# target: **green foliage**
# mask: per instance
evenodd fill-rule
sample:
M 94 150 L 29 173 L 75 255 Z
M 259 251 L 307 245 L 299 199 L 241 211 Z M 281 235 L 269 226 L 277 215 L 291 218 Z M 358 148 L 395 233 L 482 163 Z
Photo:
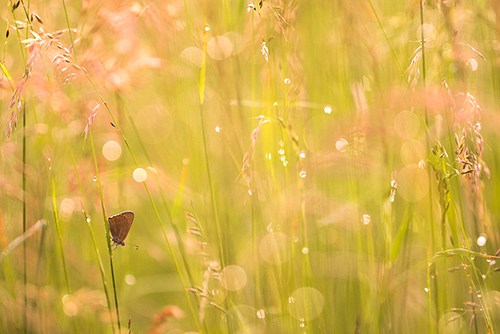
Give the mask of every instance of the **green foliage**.
M 499 241 L 500 185 L 496 180 L 498 142 L 500 8 L 496 2 L 317 1 L 311 4 L 294 0 L 229 1 L 73 2 L 10 1 L 0 9 L 2 34 L 0 106 L 0 333 L 409 333 L 496 333 L 500 325 Z M 129 209 L 136 216 L 125 242 L 140 246 L 112 248 L 108 217 Z

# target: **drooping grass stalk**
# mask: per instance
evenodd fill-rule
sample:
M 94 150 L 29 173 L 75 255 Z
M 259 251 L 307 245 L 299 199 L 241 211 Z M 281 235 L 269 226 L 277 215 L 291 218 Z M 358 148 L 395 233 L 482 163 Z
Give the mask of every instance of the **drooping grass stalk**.
M 166 211 L 175 234 L 177 243 L 179 247 L 180 252 L 186 271 L 190 285 L 193 286 L 194 282 L 187 256 L 184 243 L 179 230 L 174 221 L 177 211 L 178 211 L 183 192 L 185 180 L 186 180 L 187 166 L 185 163 L 183 166 L 183 171 L 181 175 L 181 180 L 179 189 L 172 211 L 170 208 L 165 197 L 163 189 L 160 184 L 157 173 L 153 173 L 155 178 L 163 205 Z M 128 119 L 131 124 L 138 141 L 149 165 L 154 166 L 143 142 L 134 120 L 131 115 L 129 109 L 125 106 L 125 111 Z M 118 94 L 119 101 L 123 101 L 122 96 Z
M 121 329 L 118 300 L 116 287 L 114 270 L 113 263 L 113 259 L 111 245 L 111 237 L 110 232 L 109 225 L 105 208 L 100 180 L 99 172 L 95 150 L 92 132 L 89 128 L 89 134 L 93 156 L 95 166 L 96 174 L 96 179 L 101 205 L 102 216 L 104 221 L 106 238 L 109 258 L 110 260 L 110 267 L 112 279 L 113 291 L 114 295 L 117 320 L 118 333 L 120 333 Z
M 50 157 L 48 158 L 49 168 L 49 173 L 51 180 L 52 193 L 51 196 L 52 202 L 52 206 L 56 228 L 57 234 L 58 246 L 59 244 L 61 258 L 66 285 L 67 292 L 71 297 L 71 290 L 68 275 L 65 258 L 63 245 L 62 240 L 62 233 L 60 227 L 59 217 L 57 204 L 56 187 L 54 173 L 52 166 L 52 162 Z M 74 329 L 75 333 L 78 333 L 76 322 L 76 318 L 74 316 L 73 321 Z
M 81 196 L 85 219 L 92 239 L 93 247 L 101 276 L 101 280 L 102 282 L 107 304 L 109 314 L 111 319 L 113 318 L 112 314 L 111 303 L 107 287 L 106 276 L 95 238 L 92 226 L 90 217 L 89 217 L 82 186 L 73 152 L 71 145 L 68 139 L 68 145 L 72 161 L 80 192 Z M 113 333 L 115 333 L 115 327 L 111 325 Z

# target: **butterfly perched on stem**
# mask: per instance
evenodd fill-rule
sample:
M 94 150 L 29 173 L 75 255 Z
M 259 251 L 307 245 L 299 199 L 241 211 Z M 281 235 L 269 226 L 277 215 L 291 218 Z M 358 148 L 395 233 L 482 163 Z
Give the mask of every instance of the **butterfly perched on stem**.
M 111 233 L 113 244 L 111 245 L 116 247 L 112 250 L 115 250 L 119 245 L 126 246 L 124 241 L 128 234 L 130 230 L 132 223 L 134 219 L 134 213 L 131 211 L 125 211 L 113 216 L 108 218 L 109 228 Z M 137 249 L 138 249 L 138 246 L 133 245 L 129 244 Z

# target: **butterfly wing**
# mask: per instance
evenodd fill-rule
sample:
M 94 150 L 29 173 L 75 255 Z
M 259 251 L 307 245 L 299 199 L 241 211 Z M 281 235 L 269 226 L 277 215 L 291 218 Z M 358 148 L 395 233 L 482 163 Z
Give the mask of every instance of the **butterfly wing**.
M 131 211 L 125 211 L 121 213 L 108 218 L 110 233 L 111 231 L 112 238 L 115 243 L 123 243 L 129 232 L 134 218 L 134 213 Z

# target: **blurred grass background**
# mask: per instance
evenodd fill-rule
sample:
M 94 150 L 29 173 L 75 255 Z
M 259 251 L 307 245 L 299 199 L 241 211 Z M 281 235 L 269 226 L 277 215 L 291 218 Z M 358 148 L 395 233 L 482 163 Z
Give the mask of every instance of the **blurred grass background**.
M 206 333 L 498 333 L 500 309 L 500 291 L 495 254 L 500 247 L 498 228 L 500 184 L 497 180 L 499 59 L 500 5 L 498 1 L 274 1 L 249 2 L 237 1 L 48 1 L 19 2 L 8 0 L 0 7 L 2 39 L 0 202 L 0 242 L 2 249 L 0 277 L 0 333 L 119 333 Z M 126 241 L 139 246 L 138 251 L 128 245 L 112 251 L 105 218 L 130 209 L 136 214 Z

